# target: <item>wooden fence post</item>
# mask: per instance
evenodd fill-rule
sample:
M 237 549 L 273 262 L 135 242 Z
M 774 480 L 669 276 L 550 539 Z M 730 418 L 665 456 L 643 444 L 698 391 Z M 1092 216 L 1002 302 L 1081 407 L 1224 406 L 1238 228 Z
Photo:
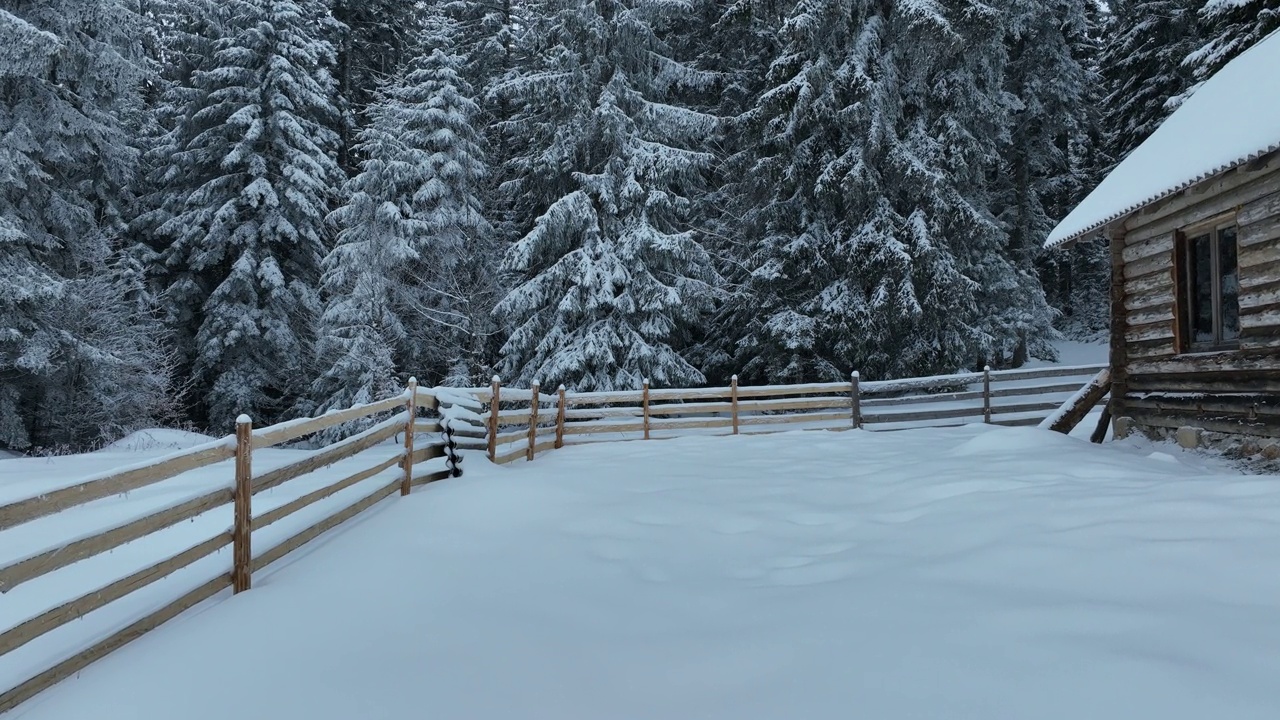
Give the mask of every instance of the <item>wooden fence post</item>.
M 252 421 L 247 415 L 240 415 L 237 419 L 236 434 L 234 513 L 233 548 L 233 570 L 232 575 L 233 593 L 239 593 L 251 589 L 252 556 L 251 545 L 252 517 L 251 503 L 252 489 L 252 470 L 251 466 L 252 444 Z
M 853 371 L 851 375 L 851 404 L 852 426 L 855 429 L 862 429 L 862 418 L 860 410 L 860 375 L 858 371 Z
M 491 411 L 489 424 L 488 453 L 491 462 L 496 461 L 496 443 L 499 427 L 499 402 L 501 385 L 499 376 L 495 375 L 492 377 L 491 390 Z
M 738 396 L 738 377 L 736 374 L 731 377 L 731 405 L 732 427 L 732 433 L 735 435 L 739 434 Z
M 554 448 L 558 449 L 562 448 L 564 444 L 564 433 L 567 408 L 566 389 L 562 383 L 558 388 L 558 403 L 556 433 Z
M 533 380 L 531 387 L 531 400 L 529 420 L 529 428 L 527 458 L 528 461 L 532 461 L 535 456 L 535 449 L 537 438 L 537 431 L 539 400 L 539 384 L 537 380 Z
M 650 382 L 647 378 L 643 380 L 642 405 L 644 436 L 645 441 L 650 439 Z
M 992 420 L 991 393 L 991 369 L 989 365 L 984 367 L 983 392 L 983 407 L 984 423 L 990 424 Z
M 410 377 L 408 384 L 409 398 L 407 402 L 408 419 L 406 425 L 404 440 L 404 460 L 403 464 L 404 474 L 401 486 L 401 496 L 408 496 L 411 490 L 414 447 L 414 428 L 416 416 L 416 409 L 417 379 Z

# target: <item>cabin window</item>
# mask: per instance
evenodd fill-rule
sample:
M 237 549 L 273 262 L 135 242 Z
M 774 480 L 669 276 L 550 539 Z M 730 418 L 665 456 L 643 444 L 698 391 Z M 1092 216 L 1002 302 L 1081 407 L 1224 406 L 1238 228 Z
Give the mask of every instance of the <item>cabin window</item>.
M 1179 250 L 1182 269 L 1180 300 L 1183 307 L 1181 315 L 1181 334 L 1183 349 L 1194 351 L 1237 348 L 1240 334 L 1236 226 L 1227 225 L 1185 234 Z

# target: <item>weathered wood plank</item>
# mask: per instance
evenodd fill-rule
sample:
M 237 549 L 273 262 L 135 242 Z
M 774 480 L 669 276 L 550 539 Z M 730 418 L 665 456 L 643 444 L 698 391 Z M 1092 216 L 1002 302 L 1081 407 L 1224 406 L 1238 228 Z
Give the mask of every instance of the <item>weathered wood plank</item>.
M 1133 327 L 1158 323 L 1171 323 L 1174 318 L 1174 307 L 1172 301 L 1168 304 L 1138 311 L 1132 311 L 1128 313 L 1127 320 L 1128 326 Z
M 1241 208 L 1237 216 L 1238 223 L 1243 227 L 1280 215 L 1280 189 L 1250 201 Z
M 0 655 L 10 652 L 43 635 L 169 575 L 231 544 L 233 538 L 229 532 L 224 532 L 165 560 L 65 603 L 19 624 L 0 635 Z
M 401 409 L 407 397 L 403 394 L 392 398 L 331 413 L 315 418 L 285 422 L 254 431 L 253 447 L 257 449 L 279 445 L 320 431 L 332 427 L 379 413 Z M 427 393 L 420 393 L 421 398 L 425 401 Z
M 384 485 L 352 505 L 312 525 L 256 557 L 253 562 L 253 572 L 256 573 L 277 560 L 374 505 L 392 494 L 399 492 L 401 485 L 401 477 L 396 477 L 390 482 Z
M 1107 394 L 1111 389 L 1110 368 L 1103 368 L 1087 385 L 1083 392 L 1071 399 L 1066 407 L 1049 426 L 1050 430 L 1068 435 Z
M 1154 414 L 1139 412 L 1129 413 L 1137 425 L 1144 426 L 1174 429 L 1185 426 L 1198 427 L 1206 431 L 1274 438 L 1280 438 L 1280 425 L 1227 417 L 1210 417 L 1193 414 L 1181 414 L 1174 411 L 1164 411 L 1170 414 Z
M 73 676 L 95 661 L 136 639 L 160 625 L 230 586 L 230 575 L 226 574 L 214 579 L 187 593 L 175 601 L 120 630 L 87 649 L 20 684 L 0 694 L 0 713 L 7 712 L 64 679 Z
M 75 541 L 14 563 L 0 570 L 0 592 L 6 592 L 21 584 L 79 561 L 108 551 L 233 501 L 233 492 L 228 488 L 222 488 L 145 517 L 129 522 L 88 538 Z
M 1130 294 L 1160 292 L 1167 294 L 1171 297 L 1174 289 L 1173 273 L 1168 271 L 1160 270 L 1153 273 L 1150 273 L 1139 278 L 1125 278 L 1124 283 L 1126 295 Z
M 1132 263 L 1154 257 L 1159 256 L 1166 259 L 1170 258 L 1174 246 L 1172 233 L 1166 233 L 1143 241 L 1126 244 L 1122 252 L 1122 257 L 1126 263 Z
M 315 503 L 374 476 L 398 464 L 404 455 L 397 454 L 369 468 L 359 471 L 325 487 L 309 493 L 255 517 L 253 521 L 254 530 L 264 528 Z M 421 448 L 427 450 L 432 448 Z
M 255 477 L 253 483 L 253 491 L 254 495 L 278 486 L 288 481 L 316 471 L 369 449 L 394 436 L 403 429 L 403 417 L 393 417 L 362 433 L 330 446 L 313 454 L 302 460 L 272 470 Z
M 1124 328 L 1123 339 L 1126 344 L 1136 343 L 1154 340 L 1169 340 L 1171 343 L 1176 336 L 1174 323 L 1171 316 L 1163 320 Z
M 926 421 L 967 417 L 982 417 L 984 408 L 980 405 L 973 406 L 975 407 L 915 412 L 896 413 L 864 414 L 863 420 L 865 424 L 880 423 L 893 423 Z
M 1275 242 L 1280 236 L 1280 213 L 1249 225 L 1243 225 L 1239 228 L 1238 237 L 1239 252 L 1243 255 L 1248 254 L 1262 244 Z
M 1248 275 L 1255 276 L 1260 275 L 1259 267 L 1272 264 L 1280 261 L 1280 243 L 1261 243 L 1250 248 L 1248 252 L 1243 252 L 1239 254 L 1238 260 L 1241 276 Z
M 130 468 L 32 498 L 0 506 L 0 531 L 56 513 L 66 509 L 104 498 L 133 491 L 191 470 L 200 468 L 232 458 L 234 454 L 234 443 L 231 437 L 160 459 L 144 466 Z

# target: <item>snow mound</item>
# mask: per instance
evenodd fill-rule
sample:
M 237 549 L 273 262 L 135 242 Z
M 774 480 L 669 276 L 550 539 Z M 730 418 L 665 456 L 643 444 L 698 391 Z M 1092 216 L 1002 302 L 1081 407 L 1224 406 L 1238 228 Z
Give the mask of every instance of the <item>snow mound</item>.
M 193 432 L 174 429 L 157 428 L 136 431 L 104 447 L 101 451 L 136 453 L 163 450 L 175 451 L 188 449 L 211 441 L 213 437 Z
M 604 719 L 943 718 L 947 720 L 1204 720 L 1274 720 L 1280 701 L 1280 574 L 1280 482 L 1150 457 L 1151 446 L 1092 445 L 1041 430 L 969 427 L 892 432 L 824 432 L 604 444 L 568 448 L 510 467 L 478 463 L 463 476 L 388 500 L 292 560 L 256 575 L 252 592 L 212 602 L 101 661 L 17 711 L 26 720 L 108 717 L 138 720 L 221 720 L 231 717 L 371 720 L 414 717 Z

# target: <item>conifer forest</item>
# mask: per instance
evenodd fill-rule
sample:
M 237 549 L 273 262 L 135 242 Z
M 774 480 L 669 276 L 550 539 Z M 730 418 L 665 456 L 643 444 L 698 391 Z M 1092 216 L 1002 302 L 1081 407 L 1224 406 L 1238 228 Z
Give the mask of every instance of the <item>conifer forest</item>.
M 484 386 L 495 373 L 507 383 L 584 391 L 727 383 L 781 383 L 893 378 L 1052 359 L 1055 340 L 1103 338 L 1108 321 L 1109 251 L 1102 237 L 1049 252 L 1042 245 L 1052 226 L 1209 75 L 1280 25 L 1280 0 L 522 0 L 0 0 L 0 448 L 27 454 L 93 447 L 137 428 L 168 424 L 224 435 L 243 412 L 262 425 L 385 397 L 414 375 L 425 385 Z

